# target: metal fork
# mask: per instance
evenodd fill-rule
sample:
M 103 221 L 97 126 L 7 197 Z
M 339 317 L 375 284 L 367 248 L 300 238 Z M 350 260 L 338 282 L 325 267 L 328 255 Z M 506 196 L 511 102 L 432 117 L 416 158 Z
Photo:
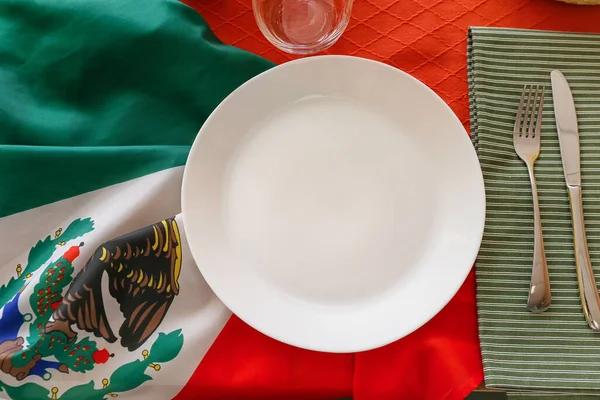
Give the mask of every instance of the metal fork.
M 525 85 L 523 89 L 517 113 L 513 136 L 515 152 L 524 161 L 527 166 L 532 189 L 534 218 L 534 249 L 532 275 L 527 304 L 527 310 L 534 312 L 542 312 L 549 308 L 551 301 L 551 293 L 549 276 L 543 241 L 537 187 L 534 172 L 534 163 L 540 154 L 541 144 L 541 131 L 545 91 L 545 87 L 541 86 L 541 95 L 539 86 Z

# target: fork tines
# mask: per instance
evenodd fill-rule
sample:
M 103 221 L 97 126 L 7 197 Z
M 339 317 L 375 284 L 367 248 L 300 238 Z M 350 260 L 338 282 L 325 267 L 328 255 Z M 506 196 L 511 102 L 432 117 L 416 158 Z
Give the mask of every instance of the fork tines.
M 519 136 L 532 137 L 534 138 L 539 135 L 541 131 L 542 117 L 544 103 L 545 87 L 538 85 L 524 85 L 517 113 L 517 117 L 515 123 L 514 132 Z

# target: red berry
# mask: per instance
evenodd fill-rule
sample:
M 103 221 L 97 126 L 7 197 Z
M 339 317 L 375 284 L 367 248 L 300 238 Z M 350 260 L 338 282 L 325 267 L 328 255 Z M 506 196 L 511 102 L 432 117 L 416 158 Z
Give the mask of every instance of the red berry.
M 68 262 L 72 263 L 74 259 L 78 257 L 80 253 L 79 248 L 78 246 L 72 246 L 66 253 L 65 251 L 63 258 L 67 260 Z
M 101 350 L 96 350 L 92 355 L 93 361 L 97 364 L 102 364 L 106 363 L 109 359 L 110 358 L 110 354 L 107 349 L 103 349 Z

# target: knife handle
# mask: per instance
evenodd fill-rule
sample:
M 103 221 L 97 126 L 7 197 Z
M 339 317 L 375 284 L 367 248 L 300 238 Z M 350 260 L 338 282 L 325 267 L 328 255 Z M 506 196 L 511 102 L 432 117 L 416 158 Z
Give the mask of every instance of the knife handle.
M 568 186 L 571 206 L 574 235 L 574 242 L 576 265 L 580 295 L 584 314 L 591 329 L 596 331 L 600 331 L 600 301 L 588 250 L 584 222 L 581 186 Z

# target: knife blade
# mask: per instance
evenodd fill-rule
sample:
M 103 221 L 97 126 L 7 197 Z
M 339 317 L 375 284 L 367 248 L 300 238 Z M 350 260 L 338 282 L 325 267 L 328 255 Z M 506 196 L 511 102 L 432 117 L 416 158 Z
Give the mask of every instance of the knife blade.
M 572 93 L 567 80 L 559 70 L 552 70 L 551 75 L 552 91 L 555 115 L 561 156 L 565 179 L 570 199 L 574 237 L 574 248 L 580 296 L 582 303 L 584 314 L 590 328 L 596 331 L 600 331 L 600 302 L 589 254 L 586 237 L 583 211 L 580 163 L 580 148 L 576 109 Z
M 560 149 L 566 183 L 570 186 L 581 186 L 580 161 L 580 150 L 578 128 L 576 111 L 572 94 L 568 82 L 562 73 L 557 70 L 551 71 L 551 78 L 556 122 L 559 138 Z

